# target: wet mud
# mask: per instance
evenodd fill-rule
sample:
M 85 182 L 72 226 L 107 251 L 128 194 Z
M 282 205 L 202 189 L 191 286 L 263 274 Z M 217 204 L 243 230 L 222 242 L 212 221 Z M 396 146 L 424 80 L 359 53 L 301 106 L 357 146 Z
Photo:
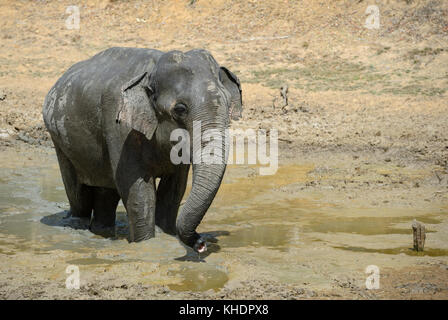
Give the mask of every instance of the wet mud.
M 383 299 L 448 299 L 448 137 L 446 127 L 448 120 L 448 44 L 446 20 L 448 5 L 447 1 L 388 1 L 386 11 L 381 5 L 381 28 L 376 30 L 365 29 L 366 1 L 307 1 L 307 5 L 291 1 L 194 1 L 89 1 L 82 4 L 80 30 L 64 27 L 67 7 L 73 5 L 70 0 L 42 2 L 3 1 L 0 16 L 2 46 L 0 60 L 0 299 Z M 259 166 L 229 165 L 218 194 L 198 230 L 207 238 L 209 251 L 200 257 L 185 250 L 176 239 L 158 231 L 155 238 L 141 243 L 127 243 L 127 215 L 120 204 L 114 236 L 107 237 L 89 232 L 88 221 L 66 218 L 68 206 L 51 140 L 42 120 L 42 104 L 45 96 L 60 76 L 73 64 L 114 46 L 150 48 L 187 51 L 196 48 L 208 49 L 220 63 L 234 72 L 241 81 L 244 107 L 242 120 L 232 123 L 232 129 L 277 129 L 279 140 L 279 168 L 274 176 L 259 176 Z M 425 224 L 427 232 L 425 252 L 412 251 L 411 223 L 415 219 Z M 366 289 L 366 267 L 376 265 L 380 272 L 380 289 Z M 79 266 L 80 290 L 66 289 L 67 266 Z M 286 84 L 289 88 L 287 107 L 279 92 Z
M 114 297 L 118 292 L 107 287 L 119 282 L 119 289 L 142 286 L 137 295 L 131 294 L 133 298 L 154 296 L 159 297 L 234 297 L 247 282 L 257 286 L 259 281 L 277 288 L 275 297 L 300 298 L 348 296 L 339 294 L 341 279 L 351 278 L 350 295 L 369 298 L 373 293 L 365 289 L 365 267 L 373 264 L 385 269 L 398 270 L 416 265 L 432 268 L 437 264 L 440 275 L 446 280 L 448 254 L 447 233 L 448 224 L 446 207 L 436 205 L 425 208 L 388 208 L 354 207 L 334 201 L 322 201 L 321 192 L 296 193 L 296 183 L 305 184 L 311 180 L 316 164 L 283 162 L 275 176 L 258 176 L 256 166 L 230 166 L 216 199 L 199 229 L 209 243 L 209 250 L 203 257 L 187 251 L 176 239 L 157 230 L 156 238 L 140 243 L 127 242 L 128 226 L 125 211 L 121 203 L 118 209 L 115 235 L 108 237 L 92 233 L 89 229 L 89 221 L 66 217 L 68 206 L 54 151 L 49 148 L 23 148 L 19 150 L 9 149 L 2 153 L 0 173 L 0 249 L 2 281 L 9 280 L 3 295 L 11 294 L 10 290 L 15 285 L 29 285 L 32 280 L 47 284 L 52 291 L 45 290 L 45 294 L 53 294 L 61 298 L 74 292 L 65 288 L 66 266 L 74 265 L 80 268 L 82 293 L 92 297 L 91 288 L 101 298 Z M 424 252 L 415 252 L 412 248 L 411 222 L 416 218 L 427 226 L 427 246 Z M 446 297 L 446 281 L 438 284 L 437 296 Z M 28 277 L 20 272 L 31 273 L 33 277 Z

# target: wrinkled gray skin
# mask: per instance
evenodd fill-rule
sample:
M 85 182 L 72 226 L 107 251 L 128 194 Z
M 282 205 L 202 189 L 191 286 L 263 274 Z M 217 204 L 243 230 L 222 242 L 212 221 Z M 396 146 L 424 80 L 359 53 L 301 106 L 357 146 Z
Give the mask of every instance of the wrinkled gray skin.
M 200 252 L 206 249 L 205 241 L 195 231 L 212 202 L 219 187 L 226 168 L 226 158 L 219 164 L 193 164 L 193 177 L 192 190 L 178 216 L 178 209 L 185 190 L 189 168 L 187 164 L 173 165 L 170 160 L 170 151 L 175 142 L 170 142 L 170 134 L 173 129 L 184 128 L 192 135 L 193 120 L 202 121 L 202 130 L 211 129 L 226 130 L 231 118 L 236 119 L 241 116 L 242 107 L 240 86 L 238 78 L 224 67 L 220 67 L 210 53 L 204 50 L 194 50 L 184 53 L 177 51 L 163 52 L 155 50 L 131 48 L 111 48 L 73 66 L 61 77 L 47 95 L 43 107 L 44 121 L 54 143 L 66 192 L 69 200 L 71 216 L 90 218 L 93 211 L 90 227 L 94 231 L 114 228 L 117 203 L 122 199 L 129 219 L 129 241 L 140 241 L 154 237 L 156 224 L 166 233 L 177 235 L 184 244 Z M 155 178 L 162 178 L 156 189 Z

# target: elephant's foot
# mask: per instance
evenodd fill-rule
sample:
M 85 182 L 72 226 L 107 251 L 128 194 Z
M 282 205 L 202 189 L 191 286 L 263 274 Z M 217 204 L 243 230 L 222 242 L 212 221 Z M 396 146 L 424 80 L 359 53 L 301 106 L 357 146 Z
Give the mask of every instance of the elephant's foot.
M 73 218 L 84 219 L 88 219 L 90 222 L 92 209 L 89 210 L 91 211 L 81 211 L 77 209 L 70 208 L 70 209 L 67 214 L 66 218 Z
M 115 237 L 115 225 L 105 225 L 99 222 L 95 221 L 95 219 L 93 219 L 89 227 L 90 231 L 93 233 L 101 236 L 107 238 Z
M 89 229 L 94 233 L 101 236 L 106 237 L 115 237 L 115 231 L 116 209 L 120 198 L 116 190 L 114 189 L 98 187 L 91 187 L 94 191 L 94 195 L 93 216 Z
M 71 210 L 69 211 L 68 211 L 66 216 L 63 219 L 63 225 L 71 227 L 75 229 L 88 229 L 90 224 L 90 220 L 91 220 L 90 216 L 80 215 L 75 213 Z

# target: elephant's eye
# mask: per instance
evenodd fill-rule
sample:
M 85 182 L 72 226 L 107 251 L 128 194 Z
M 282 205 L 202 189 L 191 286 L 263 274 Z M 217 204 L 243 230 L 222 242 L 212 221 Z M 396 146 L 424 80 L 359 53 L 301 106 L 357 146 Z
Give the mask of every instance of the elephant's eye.
M 173 110 L 176 116 L 181 117 L 186 115 L 187 113 L 187 107 L 183 104 L 179 103 L 174 106 Z

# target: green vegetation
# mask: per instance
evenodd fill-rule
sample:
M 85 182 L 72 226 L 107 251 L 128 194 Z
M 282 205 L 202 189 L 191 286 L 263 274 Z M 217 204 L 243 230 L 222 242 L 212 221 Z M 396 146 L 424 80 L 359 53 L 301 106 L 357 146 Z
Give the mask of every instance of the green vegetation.
M 415 56 L 423 56 L 436 55 L 446 50 L 448 50 L 448 48 L 433 48 L 427 47 L 423 49 L 416 49 L 412 50 L 408 53 L 408 57 L 412 60 L 413 60 L 417 57 Z
M 253 71 L 251 77 L 245 82 L 262 83 L 273 88 L 279 88 L 282 84 L 286 82 L 297 87 L 313 91 L 339 90 L 344 91 L 348 91 L 357 90 L 368 86 L 372 83 L 380 82 L 388 79 L 388 75 L 384 74 L 378 73 L 373 66 L 366 66 L 359 63 L 354 63 L 342 60 L 334 61 L 326 60 L 320 61 L 312 61 L 306 67 L 298 68 L 276 68 L 264 70 Z
M 390 47 L 384 47 L 378 50 L 377 51 L 377 55 L 381 55 L 381 54 L 386 52 L 390 50 L 392 48 Z
M 360 93 L 381 94 L 412 95 L 419 95 L 430 96 L 443 95 L 448 89 L 442 88 L 434 87 L 433 79 L 427 76 L 421 76 L 413 75 L 411 70 L 404 69 L 385 73 L 378 70 L 373 65 L 366 65 L 337 58 L 333 60 L 326 58 L 320 60 L 313 60 L 307 61 L 303 67 L 280 67 L 267 69 L 255 70 L 251 72 L 250 76 L 243 80 L 244 82 L 255 83 L 260 83 L 272 88 L 279 88 L 287 82 L 290 86 L 310 91 L 360 91 Z M 441 52 L 436 50 L 433 52 Z

